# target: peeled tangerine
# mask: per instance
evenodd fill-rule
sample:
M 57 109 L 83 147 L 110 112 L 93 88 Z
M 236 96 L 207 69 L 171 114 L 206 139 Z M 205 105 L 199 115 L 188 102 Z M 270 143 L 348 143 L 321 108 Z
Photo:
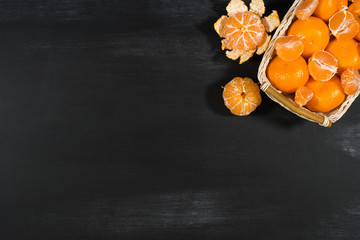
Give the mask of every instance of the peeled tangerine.
M 278 38 L 275 42 L 275 47 L 277 55 L 283 60 L 288 61 L 292 61 L 300 57 L 304 50 L 304 45 L 302 42 L 301 38 L 294 36 L 290 35 L 292 36 L 286 36 Z
M 233 16 L 230 16 L 226 21 L 224 27 L 221 32 L 220 36 L 225 38 L 224 42 L 225 48 L 240 51 L 247 51 L 255 49 L 262 43 L 265 35 L 265 28 L 261 21 L 259 16 L 252 12 L 249 11 L 245 12 L 241 12 L 237 13 Z
M 294 100 L 296 104 L 297 105 L 301 107 L 307 104 L 312 98 L 314 94 L 313 91 L 308 88 L 304 86 L 298 88 L 295 93 L 295 97 Z
M 258 86 L 252 79 L 248 78 L 243 78 L 237 77 L 225 85 L 223 93 L 223 97 L 225 105 L 231 112 L 233 114 L 237 116 L 247 116 L 257 108 L 261 103 L 261 99 L 260 90 Z
M 322 50 L 315 52 L 312 56 L 308 61 L 308 65 L 309 73 L 312 77 L 314 80 L 321 81 L 327 81 L 329 80 L 337 73 L 337 69 L 338 61 L 332 54 L 323 50 Z
M 315 11 L 319 3 L 319 0 L 305 0 L 300 4 L 296 10 L 296 15 L 298 19 L 303 20 L 307 20 Z
M 339 40 L 346 40 L 354 38 L 358 33 L 359 31 L 360 26 L 359 22 L 355 19 L 354 15 L 348 11 L 344 10 L 336 13 L 330 18 L 329 23 L 329 28 L 333 35 Z
M 347 95 L 352 95 L 359 91 L 360 83 L 360 75 L 358 71 L 353 67 L 350 67 L 341 74 L 341 86 L 343 87 L 344 91 Z
M 226 8 L 228 15 L 221 16 L 214 25 L 215 30 L 222 39 L 222 50 L 226 50 L 226 56 L 233 60 L 240 59 L 240 64 L 244 63 L 252 57 L 255 52 L 259 55 L 265 52 L 271 39 L 271 35 L 266 34 L 271 32 L 280 25 L 279 17 L 277 12 L 273 11 L 269 16 L 263 17 L 265 10 L 265 6 L 263 0 L 252 0 L 250 4 L 250 10 L 248 8 L 243 0 L 231 0 Z

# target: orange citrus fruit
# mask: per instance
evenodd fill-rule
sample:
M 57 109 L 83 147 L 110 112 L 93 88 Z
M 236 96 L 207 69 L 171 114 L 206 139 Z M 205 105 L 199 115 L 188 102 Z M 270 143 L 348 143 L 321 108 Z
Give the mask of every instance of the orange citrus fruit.
M 352 13 L 355 18 L 359 23 L 360 25 L 360 1 L 354 3 L 349 6 L 348 11 Z M 356 40 L 359 41 L 360 41 L 360 30 L 355 37 Z
M 338 61 L 337 60 L 332 54 L 323 50 L 318 50 L 320 51 L 315 52 L 312 56 L 308 61 L 308 65 L 309 73 L 312 77 L 314 80 L 321 81 L 327 81 L 329 80 L 336 74 L 337 70 Z
M 314 95 L 310 101 L 306 105 L 307 108 L 312 111 L 317 112 L 325 113 L 330 111 L 334 109 L 343 103 L 345 99 L 345 94 L 342 88 L 341 83 L 339 78 L 335 75 L 333 78 L 326 82 L 317 81 L 311 78 L 309 80 L 305 86 L 312 91 Z
M 254 50 L 258 46 L 262 44 L 266 35 L 265 28 L 261 21 L 260 17 L 252 12 L 249 11 L 245 12 L 240 12 L 227 18 L 223 28 L 221 32 L 221 37 L 225 37 L 224 44 L 227 49 L 242 51 Z
M 310 89 L 304 86 L 302 87 L 300 87 L 296 90 L 294 100 L 296 104 L 297 105 L 301 107 L 307 104 L 312 98 L 314 94 Z
M 327 25 L 319 18 L 315 17 L 311 17 L 307 20 L 298 20 L 293 23 L 289 28 L 288 35 L 293 35 L 301 38 L 304 45 L 304 49 L 303 56 L 308 59 L 313 53 L 319 50 L 325 49 L 329 42 L 330 38 L 330 32 Z
M 287 93 L 291 93 L 295 92 L 297 88 L 305 85 L 308 80 L 309 76 L 307 64 L 304 58 L 301 56 L 296 59 L 292 61 L 283 61 L 280 57 L 276 56 L 270 63 L 267 69 L 267 74 L 268 78 L 274 87 L 283 92 Z
M 359 22 L 357 21 L 353 15 L 353 14 L 348 11 L 341 11 L 336 13 L 330 18 L 329 23 L 329 28 L 332 33 L 337 39 L 342 40 L 352 39 L 353 38 L 358 34 L 360 26 Z
M 237 77 L 225 85 L 223 93 L 223 97 L 225 105 L 231 112 L 233 114 L 237 116 L 247 116 L 257 108 L 261 103 L 261 99 L 260 90 L 257 84 L 253 82 L 253 80 L 249 78 L 243 78 Z
M 319 0 L 306 0 L 300 4 L 297 8 L 296 11 L 296 15 L 298 19 L 302 20 L 306 20 L 313 14 L 317 7 L 319 3 Z
M 325 21 L 327 22 L 335 13 L 342 10 L 346 8 L 348 4 L 348 1 L 346 0 L 320 0 L 318 5 L 313 15 L 320 18 Z
M 352 95 L 356 93 L 359 89 L 360 85 L 360 75 L 358 71 L 353 67 L 351 67 L 344 71 L 341 75 L 341 84 L 343 88 L 345 93 L 348 95 Z
M 287 61 L 291 61 L 297 59 L 302 54 L 304 50 L 304 46 L 301 39 L 299 37 L 293 36 L 283 36 L 285 37 L 281 37 L 276 40 L 274 45 L 276 50 L 277 55 L 283 60 Z
M 338 0 L 337 3 L 337 11 L 339 11 L 346 10 L 348 7 L 348 0 Z
M 346 68 L 354 66 L 356 70 L 360 69 L 360 47 L 358 43 L 353 39 L 347 40 L 341 40 L 333 39 L 329 44 L 327 48 L 326 47 L 326 51 L 330 52 L 338 61 L 338 73 L 341 74 Z

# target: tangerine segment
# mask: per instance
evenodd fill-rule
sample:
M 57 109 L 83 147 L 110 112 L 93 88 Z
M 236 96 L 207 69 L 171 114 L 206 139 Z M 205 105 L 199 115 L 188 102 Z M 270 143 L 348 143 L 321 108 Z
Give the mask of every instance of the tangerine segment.
M 224 42 L 225 48 L 232 50 L 243 51 L 255 50 L 263 41 L 265 36 L 265 28 L 261 21 L 260 17 L 254 13 L 249 11 L 247 12 L 240 12 L 229 17 L 227 19 L 223 28 L 220 36 L 225 38 Z
M 347 0 L 320 0 L 318 5 L 313 15 L 320 18 L 325 21 L 328 22 L 329 19 L 337 12 L 343 9 L 344 9 L 345 6 L 347 6 Z
M 287 61 L 291 61 L 297 59 L 303 53 L 304 49 L 304 45 L 299 37 L 293 36 L 283 36 L 285 37 L 281 37 L 276 40 L 274 45 L 276 50 L 277 55 L 283 60 Z
M 295 95 L 294 102 L 295 100 L 296 105 L 300 106 L 301 107 L 307 104 L 312 98 L 314 94 L 313 91 L 308 88 L 304 86 L 305 87 L 300 87 L 296 90 Z
M 337 70 L 338 60 L 330 53 L 323 50 L 318 50 L 320 51 L 315 52 L 309 60 L 308 62 L 308 66 L 309 72 L 313 79 L 319 81 L 327 81 L 329 80 L 336 74 Z
M 360 24 L 360 1 L 354 3 L 349 6 L 348 11 L 352 13 L 358 23 Z M 355 37 L 356 40 L 359 41 L 360 41 L 360 30 Z
M 359 89 L 360 85 L 360 75 L 358 71 L 353 67 L 351 67 L 344 71 L 341 75 L 341 84 L 343 88 L 345 93 L 348 95 L 352 95 L 356 93 Z
M 330 111 L 334 109 L 343 103 L 345 99 L 345 94 L 341 86 L 340 79 L 335 75 L 333 78 L 326 82 L 317 81 L 311 78 L 306 85 L 306 87 L 313 91 L 314 95 L 312 99 L 305 106 L 310 110 L 316 112 L 325 113 Z
M 288 35 L 293 35 L 301 38 L 304 45 L 304 49 L 303 56 L 308 59 L 316 51 L 325 49 L 328 44 L 330 40 L 330 32 L 327 25 L 319 18 L 315 17 L 311 17 L 307 20 L 298 20 L 293 23 L 289 28 Z
M 338 61 L 338 73 L 341 74 L 347 68 L 354 66 L 356 70 L 360 69 L 360 49 L 359 45 L 354 39 L 346 40 L 341 40 L 333 39 L 325 50 L 333 54 Z
M 233 114 L 237 116 L 247 116 L 257 108 L 261 103 L 261 99 L 260 90 L 257 84 L 253 82 L 253 80 L 249 78 L 243 78 L 237 77 L 225 85 L 223 93 L 223 97 L 225 105 L 231 112 Z
M 344 40 L 351 39 L 355 37 L 359 31 L 360 26 L 358 21 L 354 18 L 353 14 L 348 11 L 341 11 L 336 13 L 330 18 L 329 23 L 329 28 L 332 33 L 336 38 L 340 40 Z
M 296 90 L 298 88 L 305 85 L 308 80 L 309 76 L 307 64 L 304 58 L 301 56 L 296 59 L 292 61 L 283 61 L 280 57 L 276 56 L 269 64 L 267 70 L 267 74 L 268 78 L 274 87 L 281 91 L 285 93 L 294 93 Z
M 296 15 L 298 19 L 303 20 L 307 20 L 315 11 L 319 3 L 319 0 L 306 0 L 300 4 L 297 8 L 296 11 Z

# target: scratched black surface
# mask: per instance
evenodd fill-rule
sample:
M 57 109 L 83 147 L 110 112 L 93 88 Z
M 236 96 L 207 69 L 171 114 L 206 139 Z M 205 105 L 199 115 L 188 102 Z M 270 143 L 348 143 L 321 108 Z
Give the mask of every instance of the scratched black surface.
M 263 95 L 263 103 L 254 114 L 245 118 L 232 117 L 224 107 L 221 98 L 221 86 L 236 76 L 249 76 L 255 79 L 261 57 L 256 57 L 241 66 L 225 57 L 212 24 L 224 12 L 228 0 L 118 0 L 52 0 L 0 0 L 0 239 L 8 240 L 43 239 L 144 239 L 360 239 L 360 130 L 359 119 L 360 101 L 356 102 L 341 121 L 329 130 L 305 121 L 289 113 Z M 266 1 L 269 10 L 278 9 L 282 17 L 291 5 L 291 1 Z

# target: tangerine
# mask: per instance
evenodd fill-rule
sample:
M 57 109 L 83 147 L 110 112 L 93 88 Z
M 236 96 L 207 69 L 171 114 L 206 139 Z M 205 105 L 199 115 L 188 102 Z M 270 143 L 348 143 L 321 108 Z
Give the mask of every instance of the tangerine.
M 309 72 L 313 79 L 319 81 L 327 81 L 329 80 L 336 74 L 337 70 L 337 66 L 338 62 L 336 58 L 330 53 L 323 50 L 318 50 L 320 51 L 315 52 L 312 56 L 308 61 L 308 66 Z
M 247 116 L 257 108 L 261 103 L 261 99 L 260 90 L 258 86 L 252 79 L 248 78 L 244 78 L 236 77 L 224 86 L 223 97 L 225 105 L 231 112 L 233 114 L 237 116 Z
M 301 56 L 296 59 L 292 61 L 286 61 L 282 60 L 279 56 L 276 56 L 270 63 L 267 69 L 267 74 L 268 78 L 274 87 L 283 92 L 287 93 L 291 93 L 295 92 L 297 88 L 305 85 L 308 80 L 309 76 L 308 68 L 305 59 Z
M 307 20 L 297 20 L 289 27 L 288 35 L 293 35 L 301 38 L 304 45 L 304 49 L 303 56 L 308 59 L 316 51 L 325 49 L 328 44 L 330 40 L 330 32 L 327 25 L 319 18 L 315 17 L 311 17 Z
M 301 107 L 307 104 L 312 98 L 314 94 L 310 89 L 304 86 L 302 87 L 300 87 L 296 90 L 294 100 L 297 106 Z
M 347 9 L 348 7 L 348 0 L 338 0 L 337 3 L 337 11 L 342 11 Z
M 303 53 L 304 49 L 304 45 L 299 37 L 294 36 L 290 35 L 292 36 L 287 36 L 281 37 L 276 40 L 274 45 L 276 50 L 277 55 L 283 60 L 288 61 L 292 61 L 298 58 Z
M 348 11 L 352 13 L 356 20 L 360 25 L 360 0 L 359 2 L 355 2 L 350 5 L 348 9 Z M 359 41 L 360 41 L 360 30 L 355 37 L 356 40 Z
M 353 67 L 346 69 L 341 75 L 341 84 L 343 88 L 345 93 L 348 95 L 352 95 L 356 93 L 359 89 L 360 85 L 360 75 L 358 71 Z
M 338 61 L 338 73 L 341 74 L 346 68 L 354 66 L 356 70 L 360 69 L 360 47 L 358 43 L 353 39 L 347 40 L 341 40 L 333 39 L 325 50 L 333 54 Z
M 320 0 L 318 5 L 313 15 L 320 18 L 325 21 L 328 22 L 329 19 L 337 12 L 342 10 L 346 8 L 348 4 L 348 1 L 346 0 Z
M 265 28 L 261 21 L 260 17 L 254 13 L 249 11 L 244 12 L 239 12 L 227 18 L 224 25 L 223 29 L 220 33 L 220 37 L 226 38 L 223 42 L 226 49 L 235 50 L 241 52 L 245 51 L 254 50 L 260 45 L 262 44 L 266 35 Z
M 337 39 L 342 40 L 352 39 L 353 38 L 358 34 L 360 26 L 359 22 L 357 21 L 352 13 L 348 11 L 341 11 L 336 13 L 330 18 L 329 23 L 329 28 L 332 33 Z
M 319 3 L 319 0 L 306 0 L 300 4 L 297 8 L 296 11 L 296 15 L 298 19 L 302 20 L 306 20 L 313 14 L 317 7 Z
M 312 98 L 305 106 L 310 110 L 316 112 L 325 113 L 330 111 L 334 109 L 343 103 L 345 99 L 345 94 L 342 88 L 340 80 L 335 74 L 333 78 L 325 82 L 317 81 L 311 78 L 309 80 L 305 86 L 313 92 L 314 94 Z

